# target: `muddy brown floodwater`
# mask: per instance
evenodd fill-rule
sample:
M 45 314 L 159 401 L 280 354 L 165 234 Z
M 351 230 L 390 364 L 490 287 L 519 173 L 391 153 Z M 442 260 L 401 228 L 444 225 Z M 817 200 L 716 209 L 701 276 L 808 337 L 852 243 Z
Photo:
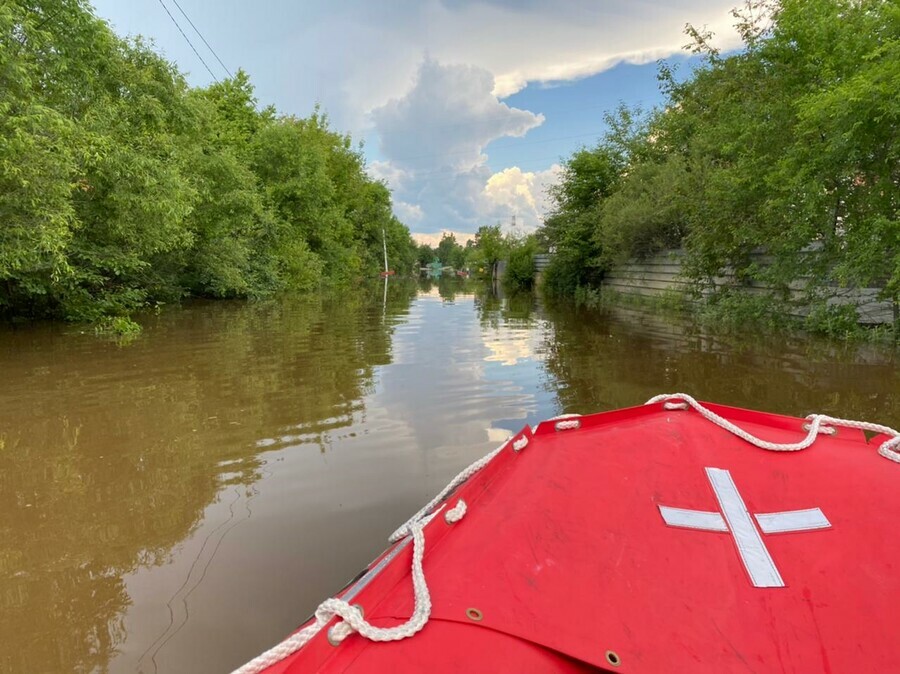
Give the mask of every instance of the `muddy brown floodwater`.
M 381 288 L 332 299 L 199 303 L 141 319 L 145 332 L 130 344 L 118 344 L 64 324 L 0 329 L 0 672 L 227 672 L 279 640 L 385 547 L 388 534 L 468 463 L 489 451 L 513 431 L 564 411 L 585 413 L 641 403 L 658 392 L 685 391 L 707 400 L 797 415 L 814 411 L 900 425 L 900 369 L 894 349 L 758 335 L 726 336 L 705 332 L 669 318 L 624 309 L 595 313 L 545 305 L 530 296 L 500 299 L 478 286 L 417 287 L 392 282 L 385 301 Z

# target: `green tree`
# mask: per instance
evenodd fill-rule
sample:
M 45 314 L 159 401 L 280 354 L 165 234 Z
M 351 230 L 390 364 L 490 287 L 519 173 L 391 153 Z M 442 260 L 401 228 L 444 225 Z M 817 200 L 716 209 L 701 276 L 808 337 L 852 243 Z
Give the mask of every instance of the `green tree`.
M 648 116 L 622 109 L 607 118 L 608 133 L 596 148 L 580 150 L 567 161 L 560 184 L 554 189 L 555 208 L 538 234 L 555 255 L 547 274 L 547 287 L 566 293 L 597 283 L 604 267 L 626 258 L 645 255 L 665 247 L 682 245 L 686 251 L 684 273 L 699 286 L 711 287 L 712 278 L 732 275 L 738 286 L 757 284 L 771 289 L 767 303 L 773 312 L 785 301 L 819 302 L 822 310 L 835 285 L 876 285 L 897 305 L 900 294 L 900 146 L 896 132 L 900 116 L 900 5 L 874 0 L 750 0 L 734 13 L 744 48 L 725 56 L 710 46 L 709 33 L 689 26 L 690 49 L 703 57 L 702 65 L 681 81 L 665 63 L 659 73 L 667 104 Z
M 594 235 L 599 211 L 603 201 L 611 195 L 618 183 L 624 162 L 620 148 L 602 143 L 595 148 L 578 150 L 564 165 L 560 182 L 551 189 L 550 194 L 554 202 L 554 209 L 544 222 L 540 235 L 553 255 L 551 264 L 546 271 L 544 288 L 552 294 L 572 294 L 580 286 L 598 283 L 603 274 L 600 265 L 602 245 Z
M 505 286 L 512 290 L 522 289 L 527 290 L 533 287 L 535 275 L 535 255 L 538 249 L 538 243 L 535 235 L 530 235 L 517 239 L 510 238 L 508 245 L 509 250 L 508 262 L 504 276 L 502 280 Z
M 490 275 L 495 264 L 506 257 L 508 249 L 499 225 L 493 226 L 482 226 L 478 228 L 473 241 L 472 264 L 483 269 L 485 274 Z
M 311 290 L 325 284 L 345 284 L 382 270 L 385 240 L 392 267 L 410 269 L 416 250 L 406 227 L 393 216 L 389 190 L 367 176 L 362 155 L 347 136 L 333 131 L 318 110 L 306 119 L 278 116 L 272 107 L 260 110 L 245 72 L 202 89 L 191 89 L 176 68 L 140 40 L 120 40 L 83 0 L 21 0 L 0 5 L 0 214 L 0 316 L 41 315 L 78 319 L 125 314 L 157 301 L 172 301 L 189 294 L 217 297 L 255 297 L 283 290 Z
M 435 250 L 429 245 L 424 243 L 417 247 L 416 257 L 416 261 L 420 266 L 424 266 L 432 262 L 436 256 Z
M 445 232 L 442 237 L 435 251 L 437 256 L 444 266 L 450 266 L 456 269 L 461 269 L 465 263 L 465 250 L 457 241 L 455 235 L 451 232 Z

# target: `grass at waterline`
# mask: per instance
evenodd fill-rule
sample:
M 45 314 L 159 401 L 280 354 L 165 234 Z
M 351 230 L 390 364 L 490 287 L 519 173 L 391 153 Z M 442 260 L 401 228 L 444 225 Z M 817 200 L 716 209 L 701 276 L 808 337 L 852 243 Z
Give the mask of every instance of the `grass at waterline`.
M 823 302 L 812 306 L 805 317 L 792 315 L 784 304 L 779 304 L 770 297 L 749 295 L 738 292 L 723 292 L 704 300 L 695 300 L 687 293 L 670 290 L 651 296 L 590 288 L 578 287 L 574 298 L 577 306 L 595 309 L 623 306 L 686 317 L 706 327 L 729 331 L 750 329 L 769 332 L 796 332 L 824 336 L 835 340 L 892 344 L 900 347 L 900 332 L 896 325 L 886 324 L 872 326 L 858 324 L 854 307 L 848 305 L 828 306 Z

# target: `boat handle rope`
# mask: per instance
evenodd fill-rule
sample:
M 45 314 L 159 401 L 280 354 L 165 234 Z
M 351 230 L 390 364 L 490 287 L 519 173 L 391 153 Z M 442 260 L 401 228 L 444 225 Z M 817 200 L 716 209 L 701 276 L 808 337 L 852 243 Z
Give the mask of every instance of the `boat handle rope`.
M 497 448 L 471 464 L 452 479 L 431 501 L 418 511 L 389 537 L 389 541 L 395 543 L 412 535 L 413 549 L 411 570 L 414 594 L 414 611 L 409 620 L 404 624 L 388 628 L 379 628 L 366 621 L 360 609 L 339 598 L 329 598 L 321 603 L 315 613 L 315 622 L 289 636 L 284 640 L 236 670 L 231 674 L 257 674 L 299 650 L 317 634 L 337 615 L 343 619 L 328 630 L 329 642 L 339 644 L 354 631 L 371 641 L 394 641 L 411 637 L 422 629 L 430 618 L 431 600 L 422 565 L 425 548 L 424 528 L 444 507 L 441 503 L 453 490 L 487 465 L 509 444 L 508 440 Z M 456 505 L 445 512 L 445 522 L 453 525 L 465 516 L 468 508 L 463 500 L 459 499 Z M 514 451 L 519 452 L 527 446 L 529 439 L 523 435 L 512 443 Z
M 321 603 L 315 613 L 315 622 L 289 636 L 283 641 L 236 670 L 232 674 L 258 674 L 302 648 L 336 616 L 343 619 L 328 630 L 330 643 L 339 644 L 354 631 L 372 641 L 392 641 L 405 639 L 419 632 L 429 620 L 431 608 L 430 595 L 422 566 L 425 548 L 424 527 L 445 507 L 441 504 L 452 491 L 486 466 L 509 444 L 508 440 L 497 448 L 471 464 L 452 479 L 439 493 L 392 534 L 389 539 L 393 544 L 411 535 L 413 542 L 411 571 L 414 594 L 414 612 L 405 624 L 387 628 L 376 627 L 364 619 L 360 608 L 338 598 L 329 598 Z M 844 426 L 893 436 L 878 448 L 879 455 L 900 464 L 900 433 L 889 427 L 877 424 L 836 418 L 820 414 L 807 416 L 808 435 L 798 443 L 773 443 L 756 437 L 708 409 L 686 393 L 654 395 L 645 405 L 664 402 L 664 407 L 671 410 L 693 408 L 706 419 L 757 447 L 773 451 L 799 451 L 812 445 L 819 433 L 834 434 L 834 426 Z M 579 415 L 566 414 L 551 418 L 557 431 L 571 430 L 580 427 Z M 445 521 L 450 525 L 465 517 L 467 509 L 465 502 L 460 498 L 456 505 L 445 513 Z M 514 451 L 519 452 L 528 445 L 528 438 L 523 436 L 511 443 Z
M 832 435 L 836 432 L 834 426 L 842 426 L 892 436 L 878 447 L 878 454 L 887 459 L 900 464 L 900 432 L 887 426 L 868 422 L 837 418 L 822 414 L 811 414 L 806 417 L 808 423 L 803 426 L 808 432 L 805 438 L 795 443 L 775 443 L 756 437 L 708 409 L 691 396 L 683 393 L 657 395 L 647 401 L 646 406 L 665 401 L 664 407 L 671 410 L 692 408 L 706 419 L 753 445 L 766 450 L 786 452 L 799 451 L 810 447 L 815 441 L 819 433 L 823 433 Z

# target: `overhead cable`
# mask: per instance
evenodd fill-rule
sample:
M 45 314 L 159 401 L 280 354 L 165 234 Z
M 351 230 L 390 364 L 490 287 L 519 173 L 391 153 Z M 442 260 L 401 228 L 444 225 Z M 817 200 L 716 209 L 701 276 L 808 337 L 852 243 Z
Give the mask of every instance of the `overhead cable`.
M 215 50 L 212 47 L 182 8 L 177 0 L 172 0 L 175 5 L 197 34 L 225 71 L 228 73 L 229 77 L 233 77 L 232 73 L 219 57 Z
M 199 53 L 183 30 L 162 0 L 158 0 L 160 5 L 162 6 L 165 11 L 189 45 L 195 54 L 216 82 L 220 82 L 206 62 Z

